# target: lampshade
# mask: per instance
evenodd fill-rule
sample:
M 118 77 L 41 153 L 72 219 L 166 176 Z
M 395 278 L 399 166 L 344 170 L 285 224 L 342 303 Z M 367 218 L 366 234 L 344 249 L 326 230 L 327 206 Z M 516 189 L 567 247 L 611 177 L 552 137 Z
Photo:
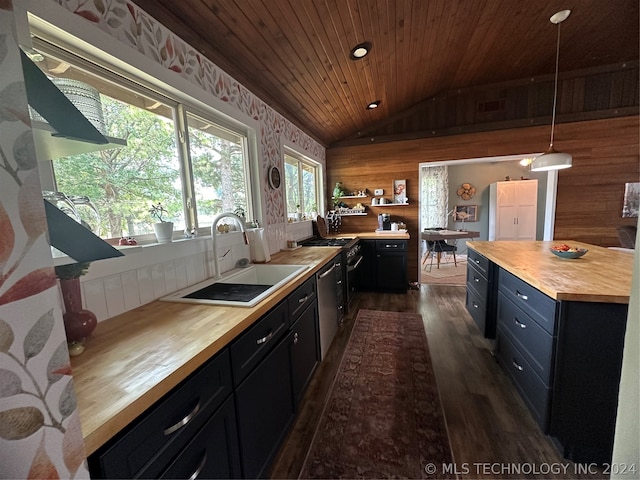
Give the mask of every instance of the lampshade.
M 572 165 L 572 157 L 570 154 L 557 152 L 553 147 L 557 98 L 558 82 L 559 57 L 560 39 L 560 24 L 567 19 L 571 12 L 570 10 L 563 10 L 553 15 L 550 19 L 551 23 L 558 25 L 557 34 L 556 59 L 555 68 L 554 89 L 552 113 L 551 134 L 549 149 L 543 154 L 535 158 L 531 164 L 530 170 L 535 172 L 540 171 L 546 171 L 570 168 Z
M 544 171 L 564 169 L 572 167 L 572 155 L 566 153 L 558 152 L 551 146 L 545 153 L 535 158 L 531 164 L 530 170 L 535 172 Z

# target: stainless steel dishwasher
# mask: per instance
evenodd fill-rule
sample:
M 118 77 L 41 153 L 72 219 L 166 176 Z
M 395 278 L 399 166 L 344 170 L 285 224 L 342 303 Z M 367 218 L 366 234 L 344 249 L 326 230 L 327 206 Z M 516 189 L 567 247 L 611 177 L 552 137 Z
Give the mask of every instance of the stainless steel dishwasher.
M 338 320 L 337 290 L 334 271 L 336 267 L 335 259 L 316 274 L 317 283 L 319 326 L 320 333 L 321 359 L 324 358 L 339 327 Z

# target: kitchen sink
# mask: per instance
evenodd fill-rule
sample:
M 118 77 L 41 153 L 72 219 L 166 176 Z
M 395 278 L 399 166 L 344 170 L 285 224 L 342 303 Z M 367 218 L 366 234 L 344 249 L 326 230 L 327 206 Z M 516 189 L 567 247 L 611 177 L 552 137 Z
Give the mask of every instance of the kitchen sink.
M 270 295 L 309 267 L 305 265 L 277 265 L 253 264 L 248 267 L 235 269 L 226 273 L 219 279 L 211 278 L 159 299 L 162 301 L 233 306 L 252 307 Z

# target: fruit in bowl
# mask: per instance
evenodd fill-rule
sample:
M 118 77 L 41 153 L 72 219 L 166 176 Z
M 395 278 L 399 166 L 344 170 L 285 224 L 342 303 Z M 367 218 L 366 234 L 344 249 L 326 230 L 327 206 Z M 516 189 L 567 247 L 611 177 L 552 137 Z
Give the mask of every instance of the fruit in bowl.
M 586 249 L 577 247 L 573 247 L 565 244 L 559 244 L 561 245 L 552 246 L 550 249 L 551 252 L 557 256 L 564 258 L 574 259 L 579 258 L 586 254 L 589 251 Z

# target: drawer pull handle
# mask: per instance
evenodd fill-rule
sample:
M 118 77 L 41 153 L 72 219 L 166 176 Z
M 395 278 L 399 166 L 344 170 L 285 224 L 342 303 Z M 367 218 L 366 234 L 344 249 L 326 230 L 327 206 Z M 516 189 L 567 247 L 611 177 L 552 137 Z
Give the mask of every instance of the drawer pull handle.
M 475 263 L 479 265 L 480 263 L 480 261 L 476 259 L 473 259 Z
M 188 424 L 194 417 L 199 411 L 200 407 L 200 403 L 199 400 L 193 410 L 177 423 L 165 429 L 163 432 L 165 436 L 171 435 L 171 434 Z
M 326 277 L 332 272 L 335 270 L 336 266 L 334 263 L 330 268 L 321 274 L 318 275 L 318 278 L 321 279 Z
M 273 331 L 270 330 L 268 334 L 266 336 L 256 340 L 256 344 L 259 345 L 263 344 L 269 341 L 273 336 Z
M 478 282 L 479 284 L 480 280 L 478 277 L 474 276 L 473 279 L 477 284 Z
M 305 296 L 301 298 L 298 300 L 299 304 L 301 304 L 305 303 L 308 299 L 308 295 L 305 295 Z
M 514 359 L 512 359 L 512 363 L 515 368 L 519 371 L 523 371 L 523 367 L 517 363 Z
M 387 244 L 386 243 L 385 248 L 399 248 L 399 245 L 395 244 Z
M 197 479 L 206 464 L 207 458 L 206 451 L 200 463 L 196 469 L 188 478 L 189 480 L 193 480 Z
M 293 334 L 295 335 L 294 336 L 293 341 L 294 345 L 296 345 L 298 343 L 299 337 L 297 332 Z
M 479 308 L 479 306 L 476 302 L 472 302 L 472 306 L 477 309 Z
M 516 296 L 526 301 L 528 300 L 528 296 L 524 294 L 523 294 L 517 290 L 516 291 Z
M 339 280 L 336 282 L 337 284 L 338 285 L 342 284 L 342 280 Z
M 519 326 L 519 327 L 523 329 L 527 328 L 527 325 L 519 321 L 518 318 L 516 318 L 514 317 L 515 324 Z

